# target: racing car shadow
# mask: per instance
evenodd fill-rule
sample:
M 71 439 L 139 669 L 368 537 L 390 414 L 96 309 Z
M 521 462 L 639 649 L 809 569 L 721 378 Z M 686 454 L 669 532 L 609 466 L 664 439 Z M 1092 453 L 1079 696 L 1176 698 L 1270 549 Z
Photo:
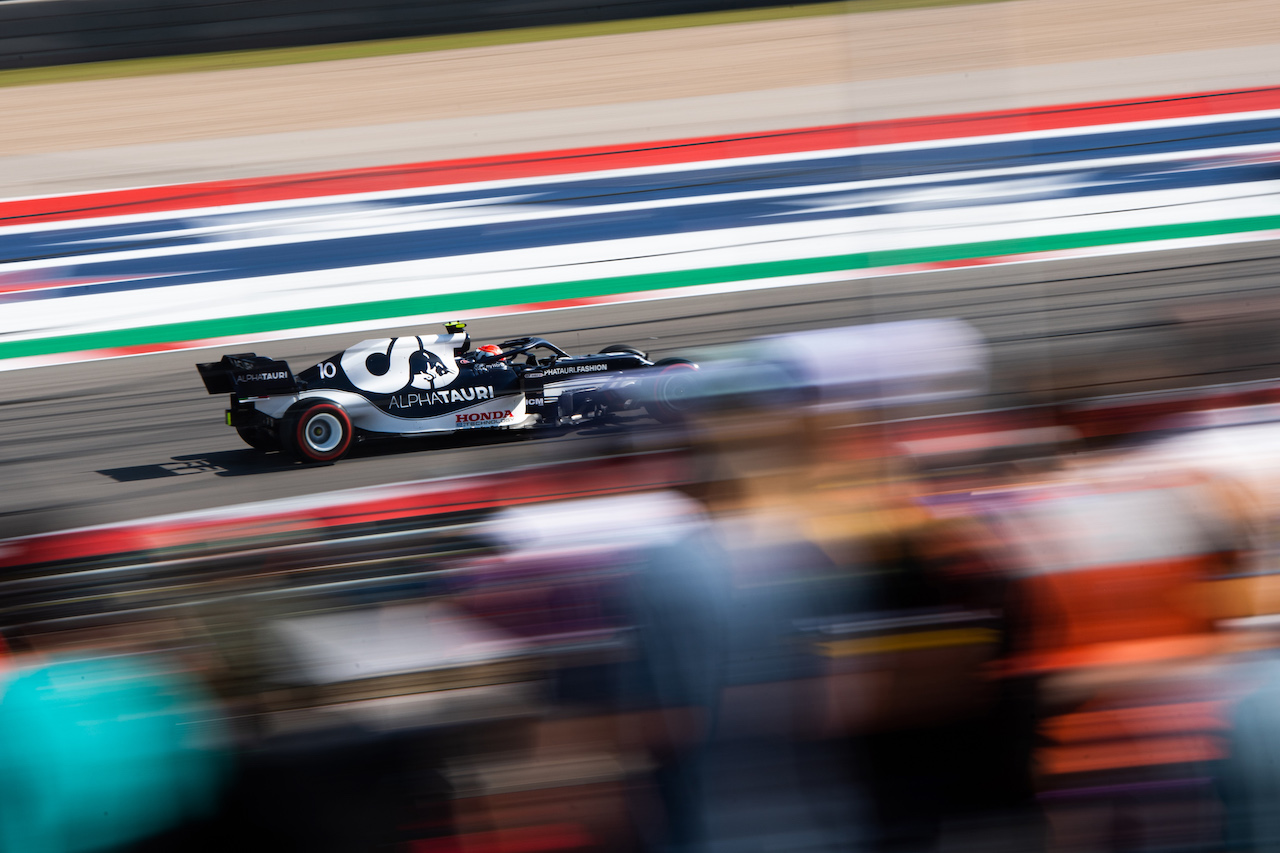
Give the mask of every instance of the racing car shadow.
M 376 439 L 360 442 L 338 463 L 306 463 L 295 460 L 279 452 L 254 450 L 250 448 L 175 456 L 161 463 L 100 470 L 96 472 L 121 483 L 165 479 L 201 474 L 230 477 L 259 475 L 348 463 L 363 458 L 374 458 L 443 450 L 513 444 L 579 435 L 585 437 L 616 439 L 619 443 L 614 451 L 625 451 L 630 428 L 616 424 L 548 429 L 537 433 L 523 432 L 476 431 L 444 436 Z
M 212 474 L 220 476 L 238 476 L 248 474 L 266 473 L 295 467 L 299 464 L 277 453 L 265 453 L 247 448 L 243 450 L 221 451 L 205 454 L 196 454 L 171 457 L 168 462 L 111 469 L 102 469 L 96 472 L 121 483 L 134 482 L 204 474 Z

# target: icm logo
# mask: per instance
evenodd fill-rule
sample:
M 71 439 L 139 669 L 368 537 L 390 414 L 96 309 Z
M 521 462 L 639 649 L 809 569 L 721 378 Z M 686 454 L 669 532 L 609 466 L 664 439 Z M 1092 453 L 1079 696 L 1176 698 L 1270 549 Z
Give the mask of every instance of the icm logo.
M 444 388 L 458 377 L 458 368 L 449 346 L 444 344 L 424 344 L 419 336 L 366 340 L 346 350 L 341 357 L 341 366 L 349 381 L 358 389 L 375 394 L 393 394 L 407 387 L 429 390 Z

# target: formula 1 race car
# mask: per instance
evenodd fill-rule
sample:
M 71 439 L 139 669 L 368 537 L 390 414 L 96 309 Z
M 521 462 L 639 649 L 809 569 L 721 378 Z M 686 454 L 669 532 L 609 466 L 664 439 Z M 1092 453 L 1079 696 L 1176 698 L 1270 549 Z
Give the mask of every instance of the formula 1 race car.
M 343 456 L 357 439 L 368 437 L 448 434 L 463 430 L 562 427 L 599 422 L 621 412 L 642 409 L 659 422 L 679 420 L 691 399 L 691 382 L 696 365 L 684 359 L 649 360 L 645 353 L 631 346 L 615 345 L 590 355 L 571 355 L 541 337 L 518 338 L 473 350 L 463 323 L 450 323 L 446 334 L 367 339 L 295 375 L 287 363 L 252 353 L 225 356 L 217 362 L 196 365 L 209 394 L 230 394 L 226 420 L 247 444 L 260 450 L 278 450 L 307 462 L 331 462 Z

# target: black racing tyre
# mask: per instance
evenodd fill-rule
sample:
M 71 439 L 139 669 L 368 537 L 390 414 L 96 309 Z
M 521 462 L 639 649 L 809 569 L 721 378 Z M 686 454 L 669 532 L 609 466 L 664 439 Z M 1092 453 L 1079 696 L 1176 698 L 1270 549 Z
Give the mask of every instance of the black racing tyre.
M 280 443 L 275 434 L 266 428 L 255 426 L 237 426 L 236 430 L 241 439 L 252 448 L 263 451 L 274 451 L 280 449 Z
M 648 356 L 647 353 L 631 345 L 615 344 L 604 347 L 600 352 L 602 354 L 630 354 L 635 355 L 647 360 Z
M 332 462 L 342 457 L 349 449 L 355 434 L 349 416 L 339 405 L 326 402 L 317 402 L 301 408 L 287 418 L 282 428 L 287 450 L 294 456 L 307 462 Z
M 695 377 L 698 365 L 685 359 L 669 358 L 656 363 L 657 374 L 654 378 L 645 409 L 652 418 L 663 423 L 672 423 L 680 421 L 687 417 L 696 399 Z

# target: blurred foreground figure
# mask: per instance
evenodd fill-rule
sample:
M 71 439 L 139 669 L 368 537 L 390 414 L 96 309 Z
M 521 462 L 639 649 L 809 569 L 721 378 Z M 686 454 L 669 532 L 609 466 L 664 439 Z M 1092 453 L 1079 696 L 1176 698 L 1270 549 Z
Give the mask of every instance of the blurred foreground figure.
M 823 837 L 807 796 L 814 788 L 799 743 L 819 737 L 821 710 L 812 658 L 799 641 L 798 624 L 814 612 L 817 587 L 829 574 L 830 560 L 801 536 L 792 509 L 754 501 L 750 494 L 735 491 L 704 505 L 676 492 L 577 501 L 558 505 L 507 510 L 494 525 L 519 546 L 508 561 L 528 564 L 558 551 L 562 564 L 581 563 L 589 557 L 615 567 L 617 599 L 611 608 L 625 627 L 624 644 L 612 656 L 579 672 L 560 673 L 559 702 L 583 742 L 561 745 L 560 758 L 588 747 L 587 734 L 609 729 L 621 766 L 629 768 L 624 796 L 632 836 L 623 843 L 644 851 L 753 850 L 765 842 L 768 849 L 839 849 L 843 831 Z M 607 727 L 591 723 L 600 714 L 608 716 Z
M 705 495 L 733 565 L 737 660 L 729 668 L 722 719 L 732 786 L 725 790 L 754 790 L 754 796 L 725 827 L 740 849 L 889 849 L 901 842 L 928 844 L 944 811 L 957 803 L 944 779 L 959 779 L 955 746 L 980 749 L 974 732 L 946 728 L 985 707 L 971 689 L 988 644 L 941 640 L 966 634 L 951 621 L 966 605 L 952 597 L 932 558 L 922 559 L 924 515 L 915 503 L 915 488 L 898 452 L 875 422 L 899 407 L 920 407 L 970 394 L 984 383 L 985 358 L 981 341 L 967 326 L 949 321 L 919 321 L 780 335 L 747 346 L 733 358 L 707 365 L 694 433 Z
M 801 666 L 790 673 L 793 701 L 810 712 L 799 716 L 794 746 L 812 783 L 805 794 L 812 812 L 825 814 L 826 827 L 840 827 L 836 848 L 882 851 L 929 850 L 941 842 L 945 825 L 1020 816 L 1028 804 L 1027 761 L 1029 714 L 1018 685 L 992 683 L 983 670 L 999 656 L 1007 601 L 999 569 L 984 551 L 989 535 L 976 520 L 934 519 L 922 504 L 921 486 L 894 440 L 893 419 L 920 417 L 983 389 L 986 378 L 986 347 L 972 328 L 956 321 L 930 320 L 816 331 L 765 340 L 777 373 L 774 394 L 716 393 L 706 420 L 716 470 L 735 472 L 750 526 L 770 518 L 786 518 L 786 524 L 757 524 L 763 530 L 786 529 L 793 557 L 780 562 L 765 597 L 792 602 L 789 621 L 804 627 Z M 747 564 L 766 551 L 742 536 Z M 830 818 L 834 791 L 843 801 L 838 822 Z M 740 439 L 755 424 L 755 454 Z M 798 559 L 805 542 L 819 556 Z M 752 404 L 759 398 L 776 401 L 771 408 Z
M 611 656 L 559 672 L 557 694 L 562 714 L 572 721 L 577 741 L 560 745 L 561 756 L 600 746 L 585 740 L 590 732 L 610 732 L 607 745 L 630 770 L 627 803 L 631 837 L 625 842 L 643 850 L 695 851 L 704 849 L 708 835 L 706 808 L 707 751 L 713 737 L 728 645 L 729 578 L 725 552 L 710 531 L 703 508 L 682 494 L 667 492 L 576 501 L 503 511 L 494 522 L 494 529 L 514 550 L 506 559 L 511 566 L 531 566 L 549 562 L 567 566 L 597 566 L 593 574 L 613 577 L 607 592 L 598 587 L 583 591 L 598 609 L 609 610 L 624 629 L 625 645 Z M 605 725 L 594 725 L 592 719 L 604 714 Z
M 1280 673 L 1280 633 L 1276 632 L 1280 609 L 1280 541 L 1276 537 L 1280 508 L 1280 412 L 1273 406 L 1244 406 L 1189 414 L 1172 420 L 1167 435 L 1131 451 L 1106 466 L 1106 470 L 1132 477 L 1182 476 L 1203 483 L 1200 514 L 1214 519 L 1220 539 L 1222 577 L 1209 589 L 1198 589 L 1195 602 L 1221 619 L 1216 625 L 1225 628 L 1220 646 L 1232 654 L 1205 660 L 1205 670 L 1219 681 L 1213 700 L 1215 742 L 1225 759 L 1209 766 L 1221 802 L 1224 846 L 1229 850 L 1280 851 Z M 1162 532 L 1175 540 L 1185 534 L 1175 526 L 1166 525 Z
M 1219 786 L 1229 754 L 1227 737 L 1232 703 L 1240 689 L 1218 621 L 1229 613 L 1221 584 L 1238 570 L 1244 541 L 1238 521 L 1222 502 L 1223 483 L 1187 470 L 1147 469 L 1141 476 L 1103 468 L 1075 473 L 1047 482 L 989 492 L 978 499 L 988 502 L 1024 612 L 1005 676 L 1034 681 L 1039 695 L 1039 741 L 1034 764 L 1040 800 L 1051 823 L 1051 849 L 1065 851 L 1214 849 L 1224 838 Z
M 184 674 L 164 669 L 159 661 L 144 656 L 103 654 L 60 658 L 26 665 L 9 674 L 0 705 L 0 849 L 25 853 L 74 853 L 122 849 L 212 814 L 226 766 L 218 718 L 204 693 Z

